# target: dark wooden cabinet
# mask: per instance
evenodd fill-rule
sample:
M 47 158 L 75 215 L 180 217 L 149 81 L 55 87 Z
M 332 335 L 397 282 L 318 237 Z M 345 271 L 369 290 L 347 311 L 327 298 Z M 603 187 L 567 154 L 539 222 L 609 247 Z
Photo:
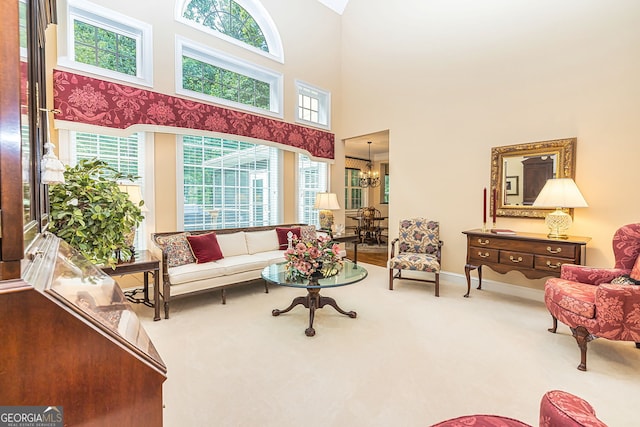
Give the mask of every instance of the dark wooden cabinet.
M 163 417 L 162 385 L 166 378 L 166 367 L 117 284 L 113 280 L 58 238 L 46 231 L 48 214 L 47 187 L 40 180 L 40 165 L 46 133 L 46 108 L 44 50 L 46 26 L 55 19 L 55 0 L 3 0 L 0 5 L 3 23 L 0 27 L 0 335 L 0 404 L 4 406 L 53 406 L 62 408 L 64 425 L 101 426 L 161 426 Z
M 522 162 L 523 166 L 523 204 L 531 207 L 548 179 L 554 178 L 554 161 L 551 156 L 539 157 L 531 157 L 526 159 Z
M 512 235 L 504 235 L 485 232 L 478 229 L 463 232 L 467 237 L 467 252 L 465 270 L 468 288 L 465 296 L 469 296 L 470 286 L 470 270 L 478 269 L 479 282 L 478 289 L 481 289 L 482 273 L 482 266 L 485 265 L 499 273 L 505 273 L 515 270 L 519 271 L 527 278 L 534 279 L 549 276 L 559 277 L 561 265 L 566 263 L 575 264 L 585 264 L 586 244 L 592 239 L 588 237 L 571 237 L 561 240 L 548 238 L 545 234 L 527 233 L 519 233 Z

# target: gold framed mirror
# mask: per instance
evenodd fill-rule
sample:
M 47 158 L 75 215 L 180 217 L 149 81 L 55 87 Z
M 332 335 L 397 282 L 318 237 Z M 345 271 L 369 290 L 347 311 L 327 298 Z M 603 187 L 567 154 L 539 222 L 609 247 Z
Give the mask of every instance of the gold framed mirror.
M 491 190 L 496 189 L 496 215 L 506 217 L 544 218 L 552 210 L 536 208 L 531 206 L 548 178 L 575 178 L 575 154 L 577 139 L 573 138 L 562 139 L 495 147 L 491 148 Z M 493 212 L 494 201 L 492 196 L 490 200 L 490 211 Z M 569 214 L 573 215 L 572 209 Z

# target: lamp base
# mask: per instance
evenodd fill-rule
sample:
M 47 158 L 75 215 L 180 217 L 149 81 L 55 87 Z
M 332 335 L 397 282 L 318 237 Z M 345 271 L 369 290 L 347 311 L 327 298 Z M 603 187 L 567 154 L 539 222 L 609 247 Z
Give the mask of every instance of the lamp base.
M 319 220 L 321 229 L 330 231 L 334 222 L 334 218 L 333 214 L 331 210 L 320 210 L 319 213 Z
M 545 219 L 545 223 L 550 231 L 547 237 L 554 239 L 568 239 L 568 236 L 566 232 L 572 224 L 572 219 L 570 215 L 565 212 L 560 209 L 562 208 L 557 208 L 555 211 L 548 214 Z

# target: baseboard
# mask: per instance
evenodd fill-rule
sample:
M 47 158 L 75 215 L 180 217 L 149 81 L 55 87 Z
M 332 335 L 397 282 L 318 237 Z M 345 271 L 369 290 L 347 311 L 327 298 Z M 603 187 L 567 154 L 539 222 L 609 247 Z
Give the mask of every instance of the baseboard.
M 515 285 L 503 282 L 500 282 L 483 278 L 483 290 L 490 290 L 490 291 L 523 298 L 541 302 L 544 302 L 544 291 L 542 290 Z M 449 284 L 459 285 L 466 292 L 467 283 L 465 275 L 457 273 L 443 271 L 440 273 L 441 281 L 445 281 Z M 471 279 L 471 296 L 474 292 L 478 285 L 478 279 L 473 277 Z

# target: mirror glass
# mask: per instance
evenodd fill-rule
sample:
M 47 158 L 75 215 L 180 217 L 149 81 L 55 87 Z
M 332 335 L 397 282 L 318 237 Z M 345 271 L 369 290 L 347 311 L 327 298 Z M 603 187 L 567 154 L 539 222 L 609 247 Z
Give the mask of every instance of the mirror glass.
M 563 139 L 512 145 L 492 148 L 491 171 L 491 187 L 496 190 L 497 216 L 505 216 L 543 218 L 551 210 L 536 208 L 532 206 L 540 191 L 548 179 L 568 177 L 574 178 L 575 172 L 575 154 L 576 138 Z M 493 212 L 493 198 L 491 202 L 491 212 Z

